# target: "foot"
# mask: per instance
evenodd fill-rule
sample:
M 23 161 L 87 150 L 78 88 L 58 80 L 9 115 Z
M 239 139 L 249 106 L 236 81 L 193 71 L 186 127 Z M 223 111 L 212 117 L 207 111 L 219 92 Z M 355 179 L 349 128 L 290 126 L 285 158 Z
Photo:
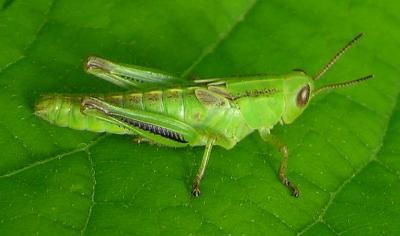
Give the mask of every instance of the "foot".
M 296 197 L 297 198 L 298 198 L 300 193 L 298 189 L 297 188 L 293 186 L 292 190 L 291 188 L 292 194 L 292 196 Z
M 282 183 L 289 188 L 292 193 L 292 197 L 293 196 L 297 198 L 299 197 L 300 193 L 297 187 L 286 178 L 282 178 Z
M 201 192 L 199 187 L 196 183 L 196 186 L 194 183 L 192 191 L 192 195 L 195 197 L 199 197 Z

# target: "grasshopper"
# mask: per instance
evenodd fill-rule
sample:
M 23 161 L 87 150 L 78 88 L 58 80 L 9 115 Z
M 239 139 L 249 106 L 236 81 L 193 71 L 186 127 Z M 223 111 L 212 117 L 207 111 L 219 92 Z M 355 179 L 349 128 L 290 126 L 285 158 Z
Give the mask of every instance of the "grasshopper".
M 205 150 L 192 186 L 192 195 L 196 197 L 200 195 L 200 183 L 209 160 L 212 148 L 215 144 L 229 150 L 247 136 L 257 130 L 262 139 L 278 148 L 282 156 L 278 173 L 279 179 L 291 192 L 293 196 L 298 197 L 300 192 L 294 183 L 288 180 L 286 173 L 288 162 L 288 147 L 276 137 L 271 135 L 270 131 L 277 123 L 290 124 L 306 109 L 311 98 L 324 91 L 352 85 L 370 79 L 372 75 L 345 82 L 326 85 L 315 89 L 314 84 L 363 34 L 358 34 L 349 42 L 313 77 L 300 70 L 295 70 L 282 76 L 256 75 L 195 80 L 188 84 L 186 80 L 158 70 L 132 65 L 122 65 L 97 57 L 89 57 L 84 65 L 86 72 L 129 90 L 120 94 L 86 95 L 49 94 L 41 97 L 35 106 L 35 115 L 53 124 L 74 129 L 137 136 L 139 141 L 147 141 L 173 147 L 198 146 L 205 146 Z

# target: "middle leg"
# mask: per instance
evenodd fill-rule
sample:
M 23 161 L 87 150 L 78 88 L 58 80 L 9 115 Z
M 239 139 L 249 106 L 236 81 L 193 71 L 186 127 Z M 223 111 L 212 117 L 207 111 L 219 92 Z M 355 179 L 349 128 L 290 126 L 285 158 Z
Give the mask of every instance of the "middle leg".
M 201 163 L 196 176 L 193 182 L 192 189 L 192 194 L 194 197 L 198 197 L 200 194 L 201 193 L 200 189 L 199 185 L 200 186 L 201 179 L 203 178 L 210 156 L 211 151 L 213 146 L 215 142 L 215 138 L 210 138 L 207 142 L 204 153 L 202 158 Z

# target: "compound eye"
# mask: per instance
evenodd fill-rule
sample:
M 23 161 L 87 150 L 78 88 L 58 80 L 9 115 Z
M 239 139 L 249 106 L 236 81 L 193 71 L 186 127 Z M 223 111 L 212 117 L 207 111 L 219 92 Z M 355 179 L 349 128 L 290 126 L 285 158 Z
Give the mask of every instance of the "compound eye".
M 297 106 L 301 107 L 305 106 L 308 102 L 310 93 L 310 87 L 308 84 L 303 87 L 302 87 L 297 96 L 297 101 L 296 99 L 297 105 Z

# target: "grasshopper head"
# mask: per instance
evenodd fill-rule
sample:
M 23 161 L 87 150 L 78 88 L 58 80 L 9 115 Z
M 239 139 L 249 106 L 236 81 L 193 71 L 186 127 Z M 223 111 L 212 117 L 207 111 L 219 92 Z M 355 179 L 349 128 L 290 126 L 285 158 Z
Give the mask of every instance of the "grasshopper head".
M 282 121 L 287 124 L 291 123 L 304 111 L 307 106 L 311 96 L 311 92 L 312 92 L 314 88 L 314 84 L 312 78 L 301 71 L 297 71 L 292 73 L 287 76 L 283 83 L 284 102 L 285 106 L 282 116 Z
M 348 87 L 360 82 L 364 81 L 373 77 L 372 74 L 358 79 L 340 83 L 329 84 L 319 88 L 314 89 L 314 82 L 322 77 L 323 74 L 330 69 L 331 66 L 334 65 L 337 60 L 362 36 L 362 32 L 356 36 L 341 49 L 313 78 L 302 71 L 296 71 L 291 74 L 287 76 L 284 82 L 283 88 L 285 103 L 285 107 L 284 111 L 282 115 L 282 121 L 285 123 L 291 123 L 304 111 L 308 104 L 310 99 L 321 92 L 333 89 L 344 87 Z

